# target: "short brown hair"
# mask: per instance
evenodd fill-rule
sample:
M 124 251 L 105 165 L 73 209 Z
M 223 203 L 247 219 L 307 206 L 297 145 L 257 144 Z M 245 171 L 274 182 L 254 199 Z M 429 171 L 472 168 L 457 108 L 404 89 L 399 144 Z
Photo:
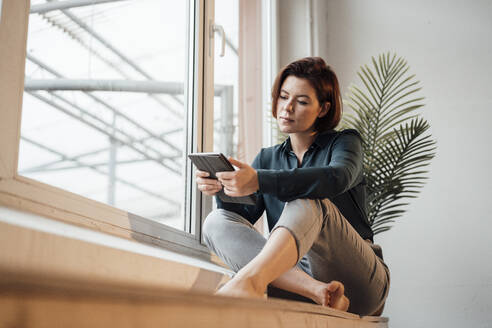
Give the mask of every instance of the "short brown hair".
M 335 128 L 341 120 L 342 112 L 342 101 L 340 93 L 338 80 L 334 72 L 325 62 L 321 57 L 306 57 L 293 62 L 284 67 L 279 73 L 276 78 L 272 90 L 272 116 L 277 119 L 277 104 L 282 85 L 288 76 L 293 76 L 308 80 L 311 85 L 315 90 L 318 101 L 321 106 L 326 102 L 330 103 L 329 111 L 325 116 L 318 118 L 315 124 L 316 131 L 321 132 Z

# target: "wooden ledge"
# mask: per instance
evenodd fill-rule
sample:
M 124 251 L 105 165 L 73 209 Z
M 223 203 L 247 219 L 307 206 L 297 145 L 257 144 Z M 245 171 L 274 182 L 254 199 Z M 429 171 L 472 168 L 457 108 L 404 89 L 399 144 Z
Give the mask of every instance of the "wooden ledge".
M 212 292 L 219 284 L 228 279 L 227 271 L 214 264 L 179 255 L 167 250 L 153 249 L 147 245 L 133 244 L 126 240 L 104 235 L 99 235 L 95 232 L 61 223 L 62 227 L 57 226 L 49 230 L 58 230 L 58 233 L 39 231 L 39 225 L 50 226 L 50 222 L 41 217 L 19 216 L 12 216 L 10 221 L 16 221 L 23 226 L 3 221 L 2 210 L 0 205 L 0 267 L 5 271 L 36 276 L 50 277 L 55 276 L 82 281 L 127 284 L 133 286 L 190 289 L 206 292 Z M 86 238 L 76 239 L 72 236 L 81 237 L 85 233 Z
M 256 300 L 231 298 L 212 295 L 214 288 L 226 277 L 220 273 L 185 264 L 130 252 L 5 223 L 0 223 L 0 238 L 3 249 L 0 253 L 0 327 L 48 327 L 57 326 L 118 327 L 327 327 L 388 327 L 387 319 L 379 317 L 362 317 L 317 305 L 276 299 L 264 299 Z
M 90 283 L 53 277 L 39 277 L 21 275 L 0 270 L 0 326 L 11 327 L 50 327 L 54 326 L 115 327 L 244 327 L 376 327 L 380 328 L 387 327 L 388 319 L 380 317 L 360 317 L 356 315 L 316 305 L 275 299 L 259 300 L 241 299 L 217 296 L 205 293 L 180 291 L 181 290 L 134 287 L 126 285 Z

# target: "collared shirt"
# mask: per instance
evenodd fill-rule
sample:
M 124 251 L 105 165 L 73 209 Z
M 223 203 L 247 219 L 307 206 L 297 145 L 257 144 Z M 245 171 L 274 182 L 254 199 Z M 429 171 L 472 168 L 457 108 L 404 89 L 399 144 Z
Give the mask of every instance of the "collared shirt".
M 282 212 L 286 202 L 301 198 L 316 199 L 328 198 L 334 203 L 342 214 L 361 236 L 364 239 L 373 239 L 373 233 L 368 223 L 366 204 L 366 183 L 363 173 L 363 159 L 362 138 L 356 129 L 347 129 L 342 131 L 331 130 L 318 134 L 314 141 L 304 155 L 300 164 L 291 146 L 290 137 L 281 144 L 271 147 L 262 149 L 251 165 L 257 172 L 259 184 L 259 190 L 255 193 L 257 198 L 256 205 L 247 205 L 223 202 L 216 197 L 218 207 L 236 212 L 254 224 L 266 210 L 269 229 L 273 228 L 277 222 Z

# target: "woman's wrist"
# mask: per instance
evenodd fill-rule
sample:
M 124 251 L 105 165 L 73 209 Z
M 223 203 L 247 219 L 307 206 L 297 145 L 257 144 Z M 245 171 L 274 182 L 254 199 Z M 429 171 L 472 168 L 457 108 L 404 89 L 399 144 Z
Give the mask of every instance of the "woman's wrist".
M 255 186 L 254 184 L 255 191 L 253 192 L 258 192 L 259 190 L 259 179 L 257 170 L 254 170 L 254 180 Z

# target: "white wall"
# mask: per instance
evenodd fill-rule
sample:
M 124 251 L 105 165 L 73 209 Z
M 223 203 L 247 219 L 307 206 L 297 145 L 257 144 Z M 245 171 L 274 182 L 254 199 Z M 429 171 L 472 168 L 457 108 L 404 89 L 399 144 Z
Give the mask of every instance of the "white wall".
M 326 32 L 327 40 L 320 40 L 320 54 L 335 69 L 341 82 L 343 95 L 351 82 L 358 82 L 355 72 L 361 64 L 369 63 L 371 57 L 388 50 L 405 57 L 423 87 L 422 95 L 426 97 L 423 114 L 431 126 L 431 132 L 437 141 L 437 154 L 431 167 L 430 179 L 418 199 L 414 200 L 403 218 L 390 231 L 376 237 L 376 242 L 382 244 L 392 275 L 392 286 L 384 315 L 389 316 L 391 327 L 492 327 L 492 321 L 492 213 L 492 180 L 491 176 L 492 158 L 491 146 L 492 96 L 490 90 L 492 86 L 492 1 L 433 1 L 333 0 L 323 2 L 317 16 L 327 18 L 319 21 L 319 29 Z M 302 43 L 306 37 L 302 21 L 299 32 L 284 41 Z M 288 50 L 294 47 L 280 45 L 280 49 Z M 295 54 L 301 54 L 302 50 L 296 49 Z
M 326 27 L 328 12 L 329 2 L 325 0 L 269 0 L 276 1 L 277 13 L 278 52 L 278 61 L 279 69 L 291 62 L 297 59 L 309 56 L 324 56 L 328 51 L 328 38 L 329 32 Z M 312 23 L 308 22 L 312 19 Z
M 306 5 L 307 1 L 291 0 L 277 0 L 278 6 L 277 8 L 278 12 L 278 51 L 279 69 L 294 60 L 300 58 L 310 55 L 308 36 L 309 29 L 307 19 L 308 12 Z

